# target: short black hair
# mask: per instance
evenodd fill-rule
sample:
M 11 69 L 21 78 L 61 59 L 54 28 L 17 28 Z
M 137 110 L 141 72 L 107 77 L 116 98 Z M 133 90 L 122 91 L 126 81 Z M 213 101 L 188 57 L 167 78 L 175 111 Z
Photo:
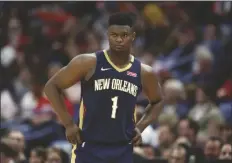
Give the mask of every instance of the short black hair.
M 47 154 L 46 149 L 42 147 L 37 147 L 31 150 L 36 153 L 36 155 L 42 159 L 44 162 L 46 160 Z
M 197 122 L 192 119 L 188 119 L 189 124 L 189 128 L 193 130 L 195 135 L 197 135 L 198 131 L 199 131 L 200 127 Z
M 197 135 L 197 134 L 199 131 L 200 127 L 198 123 L 194 120 L 190 118 L 184 117 L 183 119 L 182 117 L 178 123 L 178 126 L 180 122 L 183 121 L 188 121 L 188 127 L 193 130 L 195 135 Z
M 131 13 L 121 12 L 119 13 L 115 13 L 113 14 L 109 17 L 108 26 L 115 25 L 127 25 L 131 27 L 133 27 L 135 23 L 136 18 L 135 14 Z

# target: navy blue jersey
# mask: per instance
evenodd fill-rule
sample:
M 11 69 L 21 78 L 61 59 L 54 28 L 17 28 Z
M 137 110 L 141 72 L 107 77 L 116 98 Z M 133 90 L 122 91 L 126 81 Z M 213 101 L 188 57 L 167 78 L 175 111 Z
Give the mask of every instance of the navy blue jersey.
M 140 92 L 142 88 L 141 81 L 141 63 L 136 59 L 132 55 L 131 62 L 124 68 L 119 68 L 112 63 L 106 51 L 101 51 L 96 53 L 96 57 L 97 59 L 95 71 L 91 78 L 88 80 L 82 80 L 81 82 L 82 96 L 80 109 L 79 122 L 79 127 L 81 128 L 83 140 L 86 142 L 107 143 L 112 143 L 129 142 L 133 138 L 135 134 L 134 130 L 135 126 L 135 110 L 137 97 Z

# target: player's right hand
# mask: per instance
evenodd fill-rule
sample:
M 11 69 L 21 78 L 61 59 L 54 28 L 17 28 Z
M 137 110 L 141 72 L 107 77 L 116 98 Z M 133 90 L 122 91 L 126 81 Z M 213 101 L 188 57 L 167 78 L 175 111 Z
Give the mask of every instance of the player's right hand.
M 134 146 L 138 146 L 142 144 L 142 139 L 140 130 L 137 128 L 135 128 L 136 135 L 135 136 L 132 140 L 132 142 Z
M 66 127 L 66 137 L 67 139 L 71 144 L 78 145 L 82 144 L 82 142 L 80 134 L 80 130 L 78 126 L 74 123 L 71 124 L 67 126 Z

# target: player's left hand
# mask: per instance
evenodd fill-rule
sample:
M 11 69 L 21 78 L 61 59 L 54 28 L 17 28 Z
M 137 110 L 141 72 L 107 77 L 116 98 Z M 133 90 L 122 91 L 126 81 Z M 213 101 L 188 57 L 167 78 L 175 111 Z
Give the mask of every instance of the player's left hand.
M 132 142 L 134 146 L 138 146 L 142 144 L 142 139 L 140 130 L 137 128 L 135 128 L 136 134 L 134 138 L 133 137 Z

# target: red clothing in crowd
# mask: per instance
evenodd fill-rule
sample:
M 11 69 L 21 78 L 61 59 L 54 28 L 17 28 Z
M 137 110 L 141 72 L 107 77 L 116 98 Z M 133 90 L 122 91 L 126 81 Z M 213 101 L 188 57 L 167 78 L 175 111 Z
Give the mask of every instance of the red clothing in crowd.
M 40 97 L 38 100 L 37 107 L 36 105 L 35 112 L 45 112 L 49 111 L 50 108 L 52 112 L 52 107 L 49 101 L 46 97 Z M 72 104 L 69 100 L 65 99 L 65 104 L 69 113 L 69 114 L 73 116 L 74 114 L 74 108 Z

